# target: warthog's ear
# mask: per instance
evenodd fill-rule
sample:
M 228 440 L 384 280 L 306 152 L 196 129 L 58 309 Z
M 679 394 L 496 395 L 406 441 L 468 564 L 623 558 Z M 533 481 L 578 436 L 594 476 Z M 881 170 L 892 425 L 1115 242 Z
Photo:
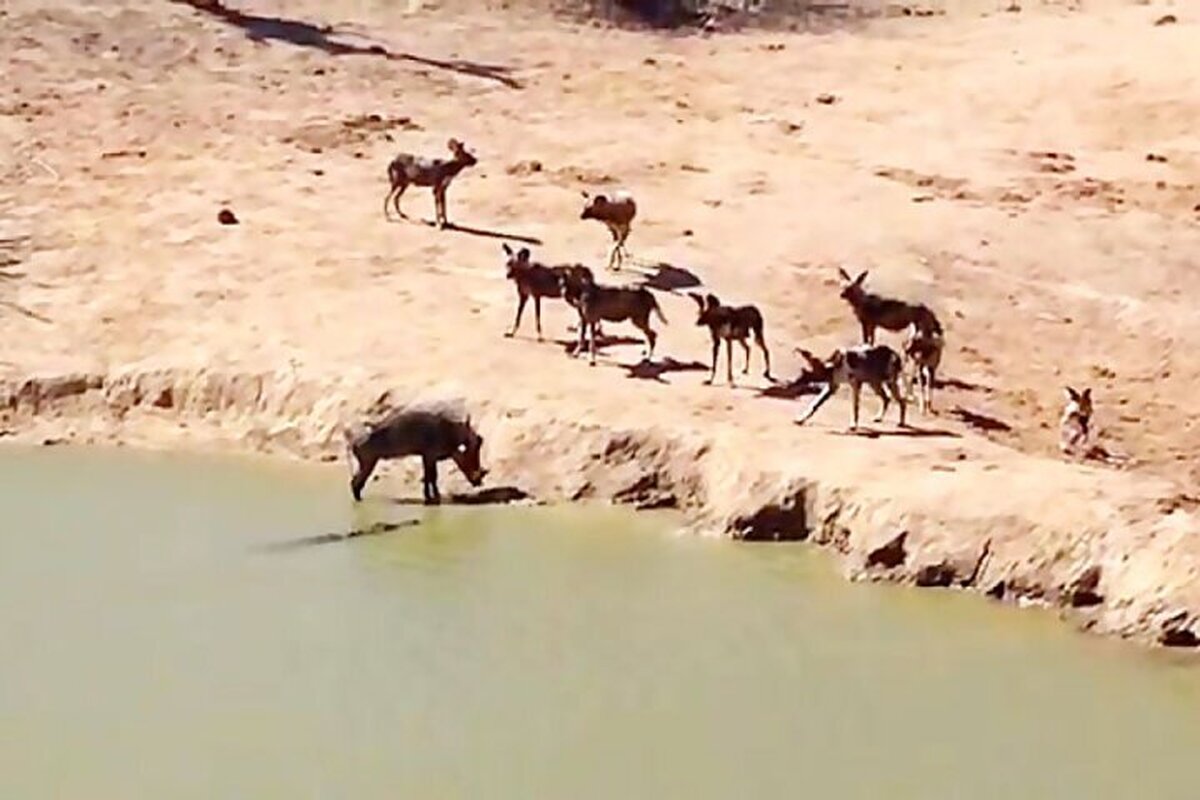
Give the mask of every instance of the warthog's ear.
M 585 190 L 581 190 L 581 194 L 582 196 L 585 200 L 590 199 L 590 193 Z
M 447 146 L 449 150 L 454 151 L 460 150 L 463 146 L 461 142 L 455 138 L 450 138 L 447 142 Z

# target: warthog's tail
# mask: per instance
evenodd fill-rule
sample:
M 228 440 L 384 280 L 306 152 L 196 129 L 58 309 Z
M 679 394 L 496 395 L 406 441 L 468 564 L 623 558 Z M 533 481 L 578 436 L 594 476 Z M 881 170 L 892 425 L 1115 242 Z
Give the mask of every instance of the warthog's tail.
M 359 466 L 355 445 L 357 434 L 350 426 L 343 426 L 342 431 L 345 442 L 345 452 L 350 473 L 352 478 L 356 474 Z

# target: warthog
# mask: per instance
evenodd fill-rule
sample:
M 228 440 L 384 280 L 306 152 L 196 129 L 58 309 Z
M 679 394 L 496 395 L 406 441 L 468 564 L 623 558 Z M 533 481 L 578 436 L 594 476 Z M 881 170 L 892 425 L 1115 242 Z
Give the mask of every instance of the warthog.
M 444 410 L 402 408 L 391 412 L 379 422 L 358 434 L 345 430 L 350 467 L 353 471 L 350 488 L 355 501 L 361 501 L 363 488 L 379 461 L 407 456 L 420 456 L 423 463 L 422 485 L 424 502 L 428 505 L 440 504 L 437 467 L 438 461 L 451 458 L 472 486 L 480 486 L 487 472 L 480 464 L 480 450 L 484 439 L 473 429 L 469 417 L 459 418 Z

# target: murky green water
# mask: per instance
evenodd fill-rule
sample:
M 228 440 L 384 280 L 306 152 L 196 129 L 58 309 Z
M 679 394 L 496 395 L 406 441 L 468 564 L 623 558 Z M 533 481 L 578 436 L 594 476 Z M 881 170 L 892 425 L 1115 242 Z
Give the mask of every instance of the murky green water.
M 1200 667 L 1075 635 L 1043 615 L 999 609 L 964 596 L 845 584 L 804 547 L 750 546 L 670 536 L 669 518 L 573 509 L 411 509 L 375 498 L 356 513 L 349 503 L 342 473 L 219 460 L 62 450 L 0 452 L 0 798 L 767 798 L 1196 798 L 1200 733 Z M 413 516 L 424 524 L 378 536 L 307 545 L 302 540 L 367 522 Z

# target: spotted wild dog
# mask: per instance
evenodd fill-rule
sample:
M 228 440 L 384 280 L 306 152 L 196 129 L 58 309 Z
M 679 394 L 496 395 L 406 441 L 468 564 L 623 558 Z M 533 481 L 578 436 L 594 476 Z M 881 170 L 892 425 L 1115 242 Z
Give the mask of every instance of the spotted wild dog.
M 440 230 L 449 225 L 446 212 L 446 191 L 451 181 L 463 170 L 477 164 L 477 159 L 459 140 L 451 138 L 446 144 L 452 156 L 448 159 L 419 156 L 407 153 L 400 153 L 390 162 L 387 170 L 390 186 L 384 201 L 385 218 L 389 217 L 389 202 L 393 205 L 397 215 L 402 218 L 407 218 L 400 206 L 400 199 L 409 185 L 432 188 L 435 204 L 435 223 Z
M 748 339 L 752 337 L 763 354 L 764 364 L 764 377 L 770 380 L 770 355 L 764 339 L 764 321 L 761 313 L 753 304 L 734 307 L 722 305 L 718 297 L 710 293 L 703 296 L 698 293 L 688 293 L 698 305 L 697 325 L 709 328 L 712 344 L 712 363 L 710 377 L 705 384 L 713 384 L 715 378 L 721 342 L 726 343 L 727 359 L 727 380 L 730 386 L 734 385 L 733 372 L 733 345 L 735 341 L 742 345 L 745 355 L 745 364 L 742 374 L 748 374 L 751 354 Z
M 881 411 L 874 421 L 881 422 L 893 398 L 899 406 L 899 423 L 901 427 L 906 427 L 906 402 L 899 385 L 902 373 L 902 360 L 899 354 L 886 345 L 860 345 L 835 351 L 822 364 L 828 381 L 804 413 L 796 420 L 796 424 L 804 424 L 837 390 L 844 383 L 849 383 L 852 394 L 853 422 L 850 430 L 858 429 L 861 386 L 868 384 L 882 400 Z

